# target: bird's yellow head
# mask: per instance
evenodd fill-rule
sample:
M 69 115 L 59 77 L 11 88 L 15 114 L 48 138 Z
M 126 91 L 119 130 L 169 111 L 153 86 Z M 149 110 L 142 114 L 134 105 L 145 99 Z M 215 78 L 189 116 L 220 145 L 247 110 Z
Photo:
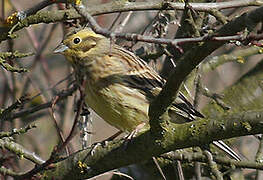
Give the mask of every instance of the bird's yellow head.
M 72 62 L 77 61 L 75 60 L 80 60 L 87 57 L 93 57 L 93 55 L 96 55 L 101 54 L 101 55 L 105 54 L 107 49 L 109 49 L 108 47 L 110 44 L 109 40 L 105 37 L 99 34 L 97 34 L 90 29 L 86 28 L 78 31 L 75 30 L 67 34 L 61 44 L 58 45 L 54 51 L 56 53 L 60 53 L 66 56 L 69 61 Z

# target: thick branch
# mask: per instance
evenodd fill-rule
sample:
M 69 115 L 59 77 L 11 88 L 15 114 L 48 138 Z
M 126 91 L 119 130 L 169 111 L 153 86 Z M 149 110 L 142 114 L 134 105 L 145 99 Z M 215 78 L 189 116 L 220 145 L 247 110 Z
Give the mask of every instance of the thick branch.
M 149 112 L 151 128 L 154 128 L 152 132 L 157 132 L 161 133 L 163 119 L 162 118 L 167 109 L 176 97 L 181 84 L 183 81 L 200 62 L 214 51 L 226 42 L 220 41 L 215 41 L 213 42 L 206 42 L 201 45 L 195 47 L 190 51 L 186 53 L 179 59 L 176 67 L 171 75 L 168 80 L 166 84 L 156 99 L 154 100 L 149 109 Z M 225 25 L 221 28 L 214 34 L 217 36 L 225 36 L 234 34 L 243 30 L 247 28 L 247 29 L 251 30 L 255 27 L 257 23 L 263 20 L 263 6 L 248 13 L 243 14 L 242 16 L 238 17 Z
M 60 178 L 63 179 L 78 179 L 89 178 L 107 171 L 138 162 L 149 159 L 153 156 L 157 156 L 169 151 L 188 147 L 199 146 L 203 144 L 207 144 L 213 141 L 228 138 L 236 137 L 245 135 L 262 133 L 263 123 L 263 111 L 251 111 L 249 112 L 238 113 L 209 120 L 202 120 L 179 125 L 173 124 L 164 133 L 164 139 L 161 141 L 155 141 L 152 137 L 150 132 L 148 131 L 133 139 L 133 141 L 127 144 L 120 140 L 109 143 L 106 147 L 98 146 L 95 150 L 94 155 L 90 155 L 90 150 L 84 150 L 76 153 L 63 161 L 57 163 L 55 168 L 45 172 L 45 178 L 54 179 Z

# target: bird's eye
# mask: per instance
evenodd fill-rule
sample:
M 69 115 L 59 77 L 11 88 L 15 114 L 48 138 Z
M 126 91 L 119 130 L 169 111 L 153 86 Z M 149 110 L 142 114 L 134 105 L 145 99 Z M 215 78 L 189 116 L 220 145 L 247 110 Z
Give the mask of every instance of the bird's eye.
M 78 37 L 77 37 L 73 39 L 73 43 L 76 44 L 80 43 L 81 41 L 82 40 Z

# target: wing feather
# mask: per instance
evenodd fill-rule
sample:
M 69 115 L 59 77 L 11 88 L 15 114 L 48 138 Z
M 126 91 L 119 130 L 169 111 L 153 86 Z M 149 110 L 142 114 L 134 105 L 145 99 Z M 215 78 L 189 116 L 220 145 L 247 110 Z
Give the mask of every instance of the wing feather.
M 127 86 L 138 89 L 148 98 L 149 102 L 155 98 L 159 93 L 164 85 L 166 81 L 158 75 L 158 73 L 153 69 L 145 62 L 131 52 L 121 47 L 114 45 L 114 51 L 112 51 L 112 55 L 121 57 L 118 59 L 122 59 L 127 65 L 124 73 L 123 71 L 122 82 Z M 173 104 L 173 106 L 170 110 L 186 118 L 186 120 L 190 121 L 194 120 L 194 116 L 201 117 L 205 117 L 201 113 L 197 111 L 181 92 L 180 92 L 177 98 Z

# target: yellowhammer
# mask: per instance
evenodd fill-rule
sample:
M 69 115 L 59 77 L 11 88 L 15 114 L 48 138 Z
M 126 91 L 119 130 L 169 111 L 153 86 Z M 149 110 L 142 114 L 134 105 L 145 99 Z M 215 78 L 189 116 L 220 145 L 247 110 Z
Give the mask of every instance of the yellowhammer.
M 148 114 L 149 103 L 158 95 L 165 82 L 157 73 L 142 60 L 131 52 L 115 44 L 111 43 L 109 39 L 99 34 L 97 34 L 88 28 L 86 28 L 81 30 L 72 32 L 67 35 L 60 45 L 56 48 L 54 52 L 61 53 L 66 56 L 67 60 L 70 61 L 77 74 L 85 76 L 85 89 L 86 97 L 85 102 L 102 118 L 108 123 L 122 131 L 127 132 L 131 132 L 136 129 L 139 125 L 148 124 L 149 119 Z M 194 116 L 203 117 L 203 115 L 194 109 L 190 102 L 185 97 L 181 92 L 168 112 L 175 123 L 182 123 L 194 120 Z

